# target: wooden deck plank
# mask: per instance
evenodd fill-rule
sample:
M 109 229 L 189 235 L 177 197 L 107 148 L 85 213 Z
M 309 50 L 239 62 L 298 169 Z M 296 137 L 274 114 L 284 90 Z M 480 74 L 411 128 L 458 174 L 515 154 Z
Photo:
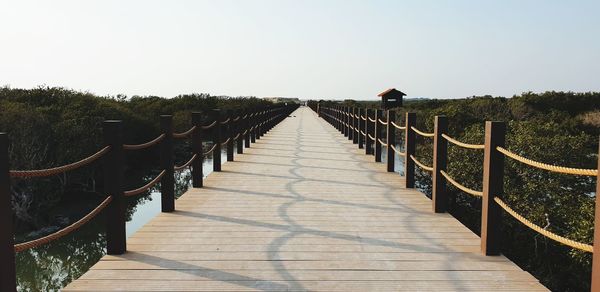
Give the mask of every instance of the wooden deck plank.
M 384 165 L 376 163 L 307 108 L 301 108 L 288 118 L 232 161 L 223 165 L 223 171 L 211 174 L 204 182 L 205 188 L 190 190 L 176 201 L 176 212 L 159 214 L 128 239 L 128 251 L 125 255 L 105 256 L 79 279 L 67 286 L 63 291 L 105 291 L 116 290 L 139 291 L 413 291 L 547 291 L 536 279 L 503 256 L 488 257 L 480 255 L 480 238 L 449 214 L 431 213 L 431 201 L 418 191 L 403 188 L 404 179 L 394 173 L 386 173 Z

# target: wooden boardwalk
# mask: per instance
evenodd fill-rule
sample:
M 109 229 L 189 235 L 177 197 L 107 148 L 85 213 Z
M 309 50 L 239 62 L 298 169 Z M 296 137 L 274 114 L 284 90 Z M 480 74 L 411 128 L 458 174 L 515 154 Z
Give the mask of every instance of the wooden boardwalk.
M 118 256 L 105 256 L 79 279 L 62 291 L 95 291 L 114 290 L 137 291 L 426 291 L 489 291 L 493 290 L 532 291 L 547 290 L 536 279 L 503 256 L 481 256 L 479 238 L 449 214 L 435 214 L 431 212 L 431 201 L 417 190 L 403 188 L 403 178 L 396 174 L 386 172 L 385 165 L 376 163 L 308 108 L 302 107 L 232 161 L 223 165 L 223 171 L 211 174 L 204 182 L 205 188 L 190 190 L 176 201 L 176 212 L 161 213 L 128 239 L 128 253 Z

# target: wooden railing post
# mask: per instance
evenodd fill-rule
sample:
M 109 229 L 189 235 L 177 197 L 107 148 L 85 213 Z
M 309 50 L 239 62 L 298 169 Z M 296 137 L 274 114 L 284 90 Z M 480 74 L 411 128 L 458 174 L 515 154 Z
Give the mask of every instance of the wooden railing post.
M 387 172 L 395 172 L 395 152 L 392 148 L 396 141 L 396 128 L 392 124 L 392 122 L 395 122 L 395 111 L 391 110 L 387 110 L 387 118 L 386 139 L 387 147 L 386 151 L 387 165 Z
M 416 114 L 407 112 L 405 118 L 405 123 L 406 127 L 405 132 L 405 171 L 405 188 L 415 188 L 415 165 L 414 161 L 409 157 L 416 154 L 416 133 L 410 128 L 416 125 Z
M 229 110 L 225 112 L 224 120 L 229 120 L 229 121 L 224 127 L 226 135 L 225 140 L 229 139 L 228 140 L 226 144 L 226 151 L 227 161 L 234 161 L 234 140 L 233 142 L 234 134 L 234 125 L 233 118 L 235 117 L 235 113 L 233 111 Z
M 161 212 L 171 212 L 175 210 L 175 193 L 174 170 L 173 145 L 173 138 L 172 115 L 160 115 L 160 121 L 162 133 L 166 135 L 165 136 L 160 145 L 160 159 L 162 168 L 166 171 L 161 180 L 160 184 L 161 192 Z
M 261 129 L 262 127 L 260 124 L 262 123 L 263 115 L 263 108 L 259 108 L 257 111 L 255 123 L 255 137 L 258 141 L 262 135 Z
M 119 120 L 108 120 L 103 123 L 104 142 L 106 146 L 110 146 L 110 149 L 104 158 L 104 163 L 103 167 L 104 175 L 104 190 L 108 195 L 112 196 L 112 200 L 107 208 L 106 213 L 107 222 L 106 227 L 107 253 L 111 255 L 123 254 L 126 250 L 126 229 L 125 206 L 125 200 L 123 188 L 124 156 L 122 136 L 122 122 Z
M 5 133 L 0 133 L 0 214 L 1 218 L 0 225 L 0 262 L 2 266 L 0 270 L 0 291 L 16 291 L 16 269 L 14 245 L 13 214 L 11 200 L 9 166 L 8 143 L 8 135 Z
M 238 136 L 237 140 L 236 141 L 237 154 L 243 154 L 244 146 L 244 134 L 243 136 L 244 128 L 244 121 L 243 117 L 245 113 L 244 111 L 236 111 L 238 117 L 239 115 L 239 117 L 238 121 L 234 123 L 235 127 L 233 128 L 235 129 L 234 136 Z
M 380 141 L 379 141 L 382 137 L 382 129 L 383 125 L 378 121 L 383 117 L 382 110 L 380 109 L 376 109 L 375 112 L 374 133 L 375 140 L 374 143 L 374 150 L 375 162 L 381 162 L 382 158 L 382 145 Z
M 251 130 L 249 130 L 250 133 L 251 143 L 256 143 L 256 137 L 257 129 L 256 127 L 258 119 L 258 110 L 256 109 L 255 108 L 252 112 L 252 117 L 249 122 L 249 127 L 250 125 Z
M 251 122 L 251 118 L 249 117 L 252 112 L 248 110 L 245 110 L 243 114 L 246 116 L 242 123 L 243 127 L 242 127 L 245 132 L 246 132 L 244 135 L 244 143 L 246 148 L 250 148 L 251 144 L 250 143 L 250 136 L 251 136 L 250 132 Z
M 222 118 L 220 109 L 212 109 L 211 112 L 211 120 L 216 122 L 213 133 L 213 141 L 215 148 L 212 153 L 213 157 L 213 171 L 221 171 L 221 155 L 222 129 L 221 124 Z
M 346 132 L 349 134 L 345 136 L 348 137 L 348 140 L 352 141 L 352 137 L 354 136 L 354 130 L 351 128 L 354 127 L 351 123 L 355 120 L 352 117 L 352 107 L 347 106 L 346 109 Z
M 481 250 L 484 255 L 499 255 L 501 251 L 501 208 L 494 200 L 495 197 L 503 197 L 503 191 L 504 161 L 504 155 L 495 149 L 498 147 L 504 147 L 505 141 L 506 124 L 504 122 L 486 121 L 485 128 L 485 143 L 483 173 L 483 193 L 482 208 L 481 231 Z
M 371 109 L 366 109 L 365 132 L 365 153 L 368 155 L 374 154 L 373 149 L 373 142 L 369 135 L 372 135 L 374 126 L 372 122 L 368 118 L 373 115 L 373 110 Z
M 594 231 L 593 252 L 592 269 L 592 273 L 591 292 L 600 292 L 600 196 L 597 194 L 600 194 L 600 156 L 599 154 L 598 163 L 598 172 L 596 184 L 595 212 Z M 600 154 L 600 148 L 599 151 Z
M 364 146 L 365 135 L 361 134 L 365 131 L 364 127 L 365 123 L 363 123 L 362 117 L 365 113 L 363 108 L 359 108 L 358 111 L 358 123 L 357 123 L 359 130 L 358 134 L 357 132 L 358 138 L 358 148 L 363 150 Z
M 197 157 L 192 163 L 192 183 L 194 188 L 199 188 L 203 187 L 203 168 L 204 156 L 202 144 L 202 140 L 203 132 L 202 128 L 203 124 L 203 117 L 201 112 L 192 112 L 192 123 L 196 128 L 192 135 L 192 148 L 193 154 L 197 155 Z
M 345 137 L 349 137 L 350 133 L 349 120 L 349 107 L 345 106 L 343 108 L 343 114 L 342 118 L 344 122 L 344 135 Z
M 358 143 L 358 135 L 356 135 L 356 116 L 355 118 L 356 113 L 356 109 L 355 107 L 351 107 L 350 110 L 350 124 L 352 127 L 352 129 L 350 129 L 350 135 L 349 140 L 352 140 L 352 144 L 354 144 Z
M 445 178 L 441 175 L 441 171 L 446 171 L 447 165 L 447 147 L 448 143 L 445 138 L 442 137 L 442 134 L 447 134 L 448 128 L 448 122 L 446 116 L 435 116 L 434 127 L 434 134 L 433 165 L 433 170 L 432 179 L 433 183 L 432 190 L 432 208 L 435 213 L 443 213 L 447 211 L 448 198 L 446 189 L 447 187 Z

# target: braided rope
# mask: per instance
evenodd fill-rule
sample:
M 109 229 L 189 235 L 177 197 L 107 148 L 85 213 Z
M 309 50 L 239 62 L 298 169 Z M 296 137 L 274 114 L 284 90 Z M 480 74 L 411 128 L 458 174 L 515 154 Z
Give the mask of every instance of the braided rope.
M 375 137 L 371 136 L 373 135 L 368 134 L 368 136 L 371 140 L 375 141 L 376 140 Z
M 231 118 L 228 118 L 224 121 L 220 122 L 221 125 L 224 125 L 230 122 Z
M 174 171 L 180 171 L 190 166 L 197 157 L 197 154 L 194 154 L 191 158 L 191 159 L 187 161 L 187 162 L 180 166 L 174 166 Z
M 355 128 L 355 130 L 358 134 L 360 132 L 358 128 L 359 127 Z
M 382 124 L 383 125 L 388 125 L 388 122 L 384 122 L 383 120 L 379 119 L 378 118 L 378 122 Z
M 481 144 L 470 144 L 462 142 L 459 141 L 445 134 L 442 134 L 441 136 L 451 143 L 464 148 L 473 149 L 484 149 L 485 147 L 485 145 Z
M 547 230 L 533 223 L 522 216 L 512 209 L 503 201 L 499 197 L 494 197 L 494 201 L 503 209 L 514 218 L 522 223 L 526 226 L 544 236 L 558 242 L 571 247 L 588 252 L 593 253 L 593 246 L 572 240 L 561 236 Z
M 179 139 L 188 137 L 191 134 L 196 130 L 197 126 L 194 126 L 189 129 L 189 130 L 179 133 L 174 132 L 173 134 L 172 134 L 174 138 L 178 138 Z
M 410 155 L 410 157 L 415 163 L 416 164 L 423 169 L 430 172 L 433 172 L 433 167 L 431 167 L 427 166 L 420 162 L 412 155 Z
M 148 148 L 157 144 L 161 141 L 167 136 L 163 133 L 156 138 L 152 140 L 145 143 L 139 144 L 132 144 L 134 145 L 125 144 L 123 145 L 123 149 L 128 150 L 139 150 L 143 149 Z
M 205 129 L 209 129 L 211 128 L 217 124 L 217 121 L 213 121 L 211 124 L 204 126 L 203 126 L 200 128 L 207 130 Z
M 366 135 L 365 132 L 361 131 L 359 132 L 363 135 Z
M 15 252 L 21 252 L 29 249 L 34 248 L 58 239 L 73 232 L 92 219 L 105 208 L 107 207 L 112 200 L 112 196 L 108 196 L 95 208 L 89 213 L 83 217 L 72 224 L 58 231 L 40 238 L 26 242 L 15 244 L 14 247 Z
M 166 170 L 162 170 L 155 178 L 145 185 L 139 188 L 123 192 L 125 196 L 133 196 L 142 193 L 146 191 L 155 185 L 159 182 L 166 172 Z
M 241 134 L 242 136 L 242 133 L 238 133 L 233 139 L 233 140 L 237 140 L 240 136 Z
M 220 143 L 221 146 L 223 146 L 227 144 L 231 139 L 232 138 L 229 138 L 223 142 Z
M 434 137 L 434 133 L 429 133 L 423 132 L 419 130 L 413 126 L 411 126 L 411 129 L 416 133 L 424 137 Z
M 389 144 L 385 143 L 380 139 L 378 139 L 378 141 L 382 146 L 387 147 L 388 145 Z
M 402 152 L 395 147 L 394 145 L 390 145 L 390 146 L 394 152 L 398 154 L 399 155 L 404 156 L 407 154 L 404 152 Z
M 576 175 L 597 176 L 598 172 L 597 169 L 588 169 L 572 168 L 552 165 L 535 161 L 518 155 L 507 150 L 501 147 L 496 147 L 497 150 L 507 156 L 520 162 L 537 168 L 559 173 L 569 174 Z
M 407 127 L 401 126 L 392 121 L 391 124 L 396 128 L 401 130 L 405 130 L 406 128 Z
M 213 144 L 213 145 L 208 151 L 203 153 L 204 156 L 208 156 L 207 155 L 212 153 L 215 149 L 217 146 L 217 144 Z
M 235 122 L 238 121 L 241 117 L 242 116 L 238 116 L 231 121 Z
M 440 173 L 446 178 L 446 180 L 459 189 L 464 192 L 470 194 L 474 196 L 481 197 L 483 196 L 483 192 L 478 191 L 471 189 L 468 188 L 463 185 L 462 185 L 449 176 L 445 171 L 441 170 L 440 169 Z
M 378 121 L 377 120 L 373 118 L 373 119 L 369 117 L 368 118 L 369 121 L 374 123 Z
M 19 177 L 23 178 L 30 177 L 45 177 L 54 175 L 62 173 L 82 167 L 91 163 L 101 157 L 105 154 L 110 150 L 110 146 L 106 146 L 94 154 L 88 157 L 73 163 L 62 166 L 47 169 L 33 170 L 10 170 L 9 173 L 10 177 Z
M 367 120 L 366 117 L 363 117 L 362 114 L 360 118 L 365 121 Z

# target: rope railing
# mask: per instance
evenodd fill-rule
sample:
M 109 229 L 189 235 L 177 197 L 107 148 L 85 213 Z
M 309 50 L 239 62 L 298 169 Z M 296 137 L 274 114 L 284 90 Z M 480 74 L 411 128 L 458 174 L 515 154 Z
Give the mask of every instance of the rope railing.
M 462 191 L 466 193 L 474 196 L 481 197 L 483 196 L 483 192 L 474 190 L 467 187 L 459 183 L 450 176 L 444 171 L 440 169 L 440 174 L 449 182 L 457 188 Z
M 556 234 L 545 229 L 535 224 L 516 212 L 511 208 L 503 201 L 498 197 L 494 197 L 494 201 L 511 216 L 529 228 L 544 236 L 562 244 L 584 251 L 588 252 L 593 253 L 593 246 L 572 240 Z
M 503 154 L 515 160 L 533 167 L 550 171 L 559 173 L 575 175 L 593 176 L 597 176 L 598 170 L 596 169 L 586 169 L 574 168 L 559 166 L 552 165 L 535 161 L 521 156 L 509 151 L 502 147 L 497 147 L 496 149 Z
M 412 155 L 410 155 L 410 157 L 414 162 L 417 165 L 421 168 L 427 171 L 432 172 L 433 172 L 433 167 L 431 167 L 427 166 L 419 161 Z
M 238 116 L 231 121 L 236 122 L 240 120 L 241 116 Z
M 221 146 L 225 146 L 231 139 L 232 138 L 227 138 L 226 140 L 220 143 Z
M 192 158 L 183 164 L 184 165 L 178 166 L 174 166 L 174 171 L 180 171 L 190 166 L 195 160 L 197 158 L 197 154 L 195 154 L 191 157 Z
M 231 120 L 231 118 L 227 118 L 225 121 L 221 121 L 220 124 L 223 125 L 224 125 L 230 122 Z
M 495 179 L 503 179 L 504 159 L 484 159 L 484 177 L 482 183 L 486 192 L 470 188 L 460 183 L 451 176 L 445 169 L 447 163 L 448 151 L 446 142 L 462 148 L 478 150 L 490 150 L 489 155 L 503 155 L 526 165 L 548 171 L 565 174 L 588 176 L 598 176 L 600 170 L 596 169 L 575 168 L 548 164 L 527 158 L 496 145 L 503 145 L 506 135 L 506 124 L 501 122 L 486 122 L 486 144 L 466 143 L 458 140 L 445 133 L 439 135 L 444 139 L 443 144 L 434 145 L 433 166 L 427 166 L 416 158 L 417 139 L 416 135 L 429 138 L 436 137 L 441 129 L 448 129 L 447 117 L 441 116 L 436 116 L 433 133 L 424 132 L 416 128 L 416 114 L 407 112 L 405 116 L 406 126 L 401 126 L 392 119 L 385 121 L 379 115 L 374 119 L 366 115 L 357 115 L 352 113 L 348 116 L 359 118 L 364 121 L 380 123 L 387 126 L 387 134 L 383 137 L 379 136 L 375 137 L 364 129 L 361 130 L 352 123 L 348 124 L 334 116 L 322 115 L 329 122 L 333 124 L 338 130 L 346 135 L 346 129 L 342 125 L 348 125 L 349 129 L 361 134 L 350 138 L 360 149 L 365 148 L 365 155 L 375 155 L 375 162 L 382 162 L 381 151 L 372 151 L 370 141 L 374 140 L 389 150 L 387 160 L 387 172 L 395 171 L 394 158 L 389 152 L 407 157 L 422 170 L 432 173 L 435 178 L 437 173 L 445 183 L 441 184 L 432 183 L 432 206 L 435 213 L 442 213 L 448 211 L 447 201 L 450 195 L 446 187 L 446 183 L 461 192 L 475 197 L 482 198 L 484 203 L 490 202 L 487 208 L 481 207 L 481 232 L 482 252 L 487 255 L 499 255 L 502 251 L 498 248 L 503 220 L 497 216 L 498 212 L 506 212 L 518 221 L 534 231 L 550 239 L 575 249 L 593 253 L 594 246 L 598 247 L 600 240 L 595 238 L 593 244 L 589 244 L 570 239 L 552 232 L 547 227 L 540 227 L 512 209 L 503 201 L 501 196 L 496 197 L 495 193 L 502 193 L 502 186 Z M 406 152 L 402 152 L 395 144 L 396 129 L 413 131 L 408 132 L 404 140 Z M 410 188 L 415 187 L 415 167 L 410 167 L 405 170 L 405 187 Z M 390 111 L 387 116 L 395 118 L 395 112 Z M 600 201 L 596 200 L 596 209 L 600 209 Z M 597 271 L 600 265 L 592 265 L 592 269 Z M 600 218 L 596 212 L 595 222 L 600 222 Z
M 462 142 L 459 141 L 445 134 L 442 134 L 441 136 L 451 143 L 464 148 L 473 149 L 484 149 L 485 147 L 485 145 L 481 144 L 470 144 Z
M 166 172 L 166 170 L 162 170 L 156 177 L 145 185 L 141 187 L 131 190 L 128 191 L 124 191 L 124 195 L 127 196 L 132 196 L 140 194 L 146 191 L 151 188 L 159 182 Z
M 213 146 L 207 151 L 202 154 L 205 156 L 206 156 L 210 154 L 214 151 L 217 146 L 217 144 L 213 144 Z
M 15 243 L 14 248 L 15 252 L 20 252 L 43 245 L 50 242 L 61 238 L 69 234 L 78 229 L 99 214 L 102 210 L 106 208 L 112 200 L 112 196 L 108 196 L 95 208 L 89 213 L 80 219 L 68 226 L 60 230 L 48 235 L 44 236 L 40 238 L 25 242 L 16 244 Z
M 85 166 L 91 163 L 100 158 L 104 155 L 110 150 L 110 146 L 106 146 L 94 154 L 78 161 L 65 165 L 46 169 L 32 170 L 10 170 L 9 173 L 10 177 L 28 178 L 31 177 L 45 177 L 63 173 L 69 171 Z
M 435 137 L 433 136 L 436 134 L 432 133 L 423 132 L 417 129 L 416 127 L 412 126 L 411 125 L 411 130 L 412 130 L 416 133 L 424 137 Z
M 392 121 L 391 124 L 392 125 L 396 128 L 401 130 L 405 130 L 406 128 L 407 127 L 401 126 Z
M 154 139 L 145 143 L 139 144 L 125 144 L 123 145 L 123 149 L 128 150 L 138 150 L 145 149 L 158 144 L 160 142 L 167 136 L 163 133 Z
M 213 121 L 211 124 L 204 126 L 200 127 L 205 130 L 210 129 L 216 125 L 217 123 L 217 121 Z
M 172 137 L 179 139 L 186 138 L 190 135 L 196 130 L 197 126 L 194 126 L 189 129 L 189 130 L 179 133 L 174 132 L 172 135 L 174 136 Z
M 407 154 L 404 152 L 402 152 L 398 149 L 392 144 L 391 146 L 390 144 L 390 146 L 394 152 L 401 156 L 405 156 Z

